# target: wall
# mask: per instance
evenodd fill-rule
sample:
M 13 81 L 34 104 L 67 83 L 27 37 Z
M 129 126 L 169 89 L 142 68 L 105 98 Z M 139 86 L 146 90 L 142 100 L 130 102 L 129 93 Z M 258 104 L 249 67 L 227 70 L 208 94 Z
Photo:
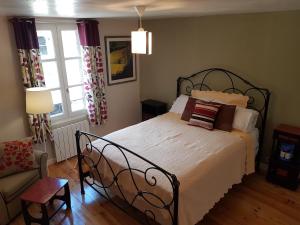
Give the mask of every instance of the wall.
M 109 117 L 107 123 L 100 127 L 92 128 L 92 132 L 101 135 L 107 134 L 111 132 L 128 126 L 136 123 L 140 121 L 141 114 L 140 111 L 140 90 L 139 92 L 140 79 L 138 75 L 137 81 L 120 84 L 117 85 L 107 86 L 106 90 L 107 96 Z M 103 52 L 105 51 L 105 47 L 104 36 L 130 36 L 132 30 L 136 30 L 137 26 L 137 21 L 129 19 L 101 19 L 99 21 L 100 35 Z M 105 79 L 107 79 L 106 65 L 106 59 L 104 56 L 105 64 L 104 72 L 105 76 Z M 139 75 L 139 61 L 137 58 L 137 71 Z
M 18 66 L 19 62 L 16 53 L 16 49 L 13 32 L 7 17 L 0 17 L 0 31 L 1 35 L 0 48 L 0 131 L 0 141 L 10 140 L 30 135 L 25 110 L 25 96 L 22 84 L 21 74 Z M 91 132 L 99 135 L 103 135 L 136 123 L 140 121 L 140 104 L 139 81 L 139 75 L 137 81 L 106 87 L 108 106 L 108 122 L 102 126 L 91 128 Z M 104 40 L 104 36 L 129 36 L 131 31 L 137 27 L 137 20 L 129 20 L 105 19 L 99 21 L 100 35 L 105 65 L 104 72 L 106 80 L 106 69 Z M 53 162 L 54 154 L 53 147 L 48 142 L 47 147 L 49 157 Z M 39 145 L 35 147 L 41 149 L 44 148 Z M 137 60 L 137 69 L 139 67 Z
M 205 68 L 214 67 L 223 67 L 242 75 L 247 79 L 257 85 L 270 89 L 272 93 L 269 114 L 267 124 L 267 135 L 264 156 L 266 162 L 270 144 L 273 127 L 281 122 L 300 126 L 300 97 L 299 93 L 300 75 L 299 61 L 300 57 L 300 11 L 289 12 L 269 13 L 239 15 L 211 16 L 188 18 L 168 19 L 150 20 L 144 21 L 144 27 L 148 30 L 153 32 L 153 55 L 141 57 L 141 99 L 152 98 L 168 102 L 170 106 L 176 95 L 176 81 L 177 77 L 191 74 Z
M 19 68 L 16 66 L 19 62 L 16 53 L 16 48 L 14 38 L 12 34 L 10 25 L 6 17 L 0 17 L 0 32 L 1 36 L 0 43 L 0 107 L 0 141 L 9 140 L 17 138 L 24 137 L 28 134 L 28 127 L 26 118 L 25 107 L 25 95 L 22 84 L 22 79 Z

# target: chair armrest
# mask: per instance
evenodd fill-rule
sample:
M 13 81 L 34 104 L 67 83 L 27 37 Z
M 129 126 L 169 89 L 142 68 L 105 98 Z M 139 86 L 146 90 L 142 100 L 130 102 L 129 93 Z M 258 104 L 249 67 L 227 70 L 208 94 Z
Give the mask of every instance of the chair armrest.
M 36 161 L 39 166 L 40 177 L 42 178 L 48 175 L 47 166 L 47 162 L 48 154 L 44 152 L 36 150 L 34 150 L 35 157 Z

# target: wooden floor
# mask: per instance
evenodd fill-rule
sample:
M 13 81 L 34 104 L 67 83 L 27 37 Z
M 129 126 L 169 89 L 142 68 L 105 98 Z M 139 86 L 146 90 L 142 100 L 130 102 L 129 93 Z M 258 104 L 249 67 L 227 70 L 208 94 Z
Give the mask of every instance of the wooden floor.
M 293 192 L 266 182 L 264 176 L 255 174 L 245 178 L 242 184 L 236 185 L 225 196 L 205 217 L 198 225 L 300 225 L 300 190 Z M 80 192 L 78 176 L 74 168 L 75 160 L 70 160 L 62 163 L 49 166 L 49 175 L 53 177 L 61 177 L 69 179 L 71 191 L 72 211 L 67 211 L 63 208 L 51 219 L 51 224 L 76 225 L 88 225 L 92 224 L 103 225 L 140 225 L 136 221 L 99 197 L 91 188 L 86 187 L 86 195 L 82 196 Z M 11 224 L 14 225 L 24 225 L 22 216 L 18 216 Z M 39 211 L 35 206 L 31 206 L 31 211 Z

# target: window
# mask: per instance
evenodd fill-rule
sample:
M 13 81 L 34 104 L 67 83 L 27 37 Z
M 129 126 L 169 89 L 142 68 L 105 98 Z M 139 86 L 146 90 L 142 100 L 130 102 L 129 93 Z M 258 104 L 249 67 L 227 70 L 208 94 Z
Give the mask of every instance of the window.
M 54 111 L 50 113 L 51 119 L 55 121 L 81 115 L 86 114 L 83 87 L 83 79 L 81 59 L 81 54 L 77 28 L 76 25 L 65 25 L 43 24 L 37 24 L 37 32 L 42 63 L 46 86 L 51 90 L 54 106 Z

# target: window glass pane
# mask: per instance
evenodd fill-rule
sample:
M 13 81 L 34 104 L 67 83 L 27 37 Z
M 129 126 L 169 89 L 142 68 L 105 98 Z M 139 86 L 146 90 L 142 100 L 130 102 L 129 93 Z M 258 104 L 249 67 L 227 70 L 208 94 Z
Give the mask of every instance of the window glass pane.
M 79 86 L 75 87 L 69 88 L 69 92 L 71 104 L 71 108 L 72 112 L 84 109 L 85 108 L 84 101 L 83 86 Z
M 81 64 L 81 60 L 79 59 L 70 59 L 72 60 L 67 60 L 65 61 L 66 71 L 67 75 L 68 85 L 72 85 L 81 84 L 83 83 L 82 73 Z
M 55 61 L 51 61 L 49 62 L 43 62 L 42 65 L 45 79 L 46 87 L 49 88 L 56 88 L 60 86 L 59 81 L 59 77 L 58 73 L 57 64 Z
M 64 57 L 75 57 L 80 55 L 79 52 L 79 45 L 77 35 L 77 31 L 75 30 L 64 30 L 66 31 L 61 31 L 63 46 L 64 53 Z
M 81 110 L 85 109 L 85 107 L 83 99 L 79 99 L 81 100 L 74 100 L 71 102 L 71 106 L 72 112 Z
M 51 118 L 53 116 L 55 116 L 63 114 L 63 109 L 62 100 L 61 91 L 59 90 L 54 90 L 56 91 L 51 91 L 52 97 L 54 108 L 54 109 L 50 114 Z
M 49 30 L 38 30 L 37 33 L 39 45 L 41 57 L 42 60 L 48 59 L 52 59 L 56 57 L 55 56 L 53 42 L 52 32 Z

